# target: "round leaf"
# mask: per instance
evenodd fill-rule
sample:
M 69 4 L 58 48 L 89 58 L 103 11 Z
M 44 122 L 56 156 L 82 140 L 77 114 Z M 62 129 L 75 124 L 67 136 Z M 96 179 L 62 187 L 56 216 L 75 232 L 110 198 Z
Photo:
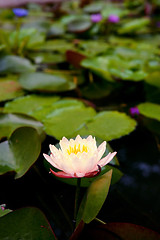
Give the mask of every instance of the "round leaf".
M 136 126 L 136 121 L 128 116 L 124 113 L 122 113 L 115 111 L 105 111 L 97 114 L 91 121 L 87 123 L 86 127 L 81 127 L 83 128 L 79 129 L 79 134 L 83 135 L 87 135 L 91 134 L 92 135 L 108 141 L 119 138 L 123 136 L 128 134 L 134 130 Z
M 32 239 L 33 240 L 54 240 L 56 239 L 48 222 L 46 218 L 40 210 L 35 208 L 31 208 L 27 207 L 29 208 L 23 208 L 12 212 L 0 218 L 0 238 L 1 240 L 8 239 L 12 239 L 17 240 L 21 239 L 26 240 Z
M 0 139 L 3 137 L 9 137 L 14 130 L 19 127 L 24 126 L 30 126 L 36 128 L 36 129 L 40 136 L 43 141 L 45 137 L 45 135 L 43 131 L 43 124 L 39 122 L 33 118 L 26 115 L 20 114 L 10 114 L 0 113 Z
M 0 83 L 0 101 L 4 101 L 8 100 L 24 95 L 24 93 L 20 85 L 17 81 L 11 80 L 1 80 Z
M 90 19 L 88 18 L 83 18 L 85 17 L 77 19 L 76 19 L 72 21 L 68 24 L 68 29 L 70 32 L 77 33 L 81 33 L 87 31 L 92 25 L 92 23 Z
M 84 126 L 88 120 L 89 121 L 96 113 L 93 108 L 87 108 L 78 106 L 72 107 L 61 108 L 54 111 L 43 120 L 45 130 L 48 135 L 51 135 L 57 138 L 57 139 L 61 139 L 64 136 L 69 137 L 73 137 L 75 136 L 74 132 L 79 130 L 78 129 L 83 125 Z M 78 115 L 78 119 L 77 117 Z
M 53 74 L 41 73 L 35 72 L 37 73 L 28 73 L 21 75 L 20 79 L 19 77 L 19 82 L 23 88 L 28 90 L 33 91 L 38 90 L 36 91 L 51 92 L 58 92 L 70 90 L 74 89 L 76 86 L 74 82 L 73 83 L 73 78 L 68 75 L 68 76 L 61 73 L 62 74 Z
M 146 103 L 142 103 L 138 105 L 139 112 L 143 115 L 149 118 L 150 118 L 160 121 L 160 105 L 158 104 L 147 102 Z
M 130 240 L 160 240 L 160 234 L 155 232 L 150 229 L 137 225 L 129 223 L 109 223 L 104 225 L 103 224 L 102 229 L 104 228 L 107 229 L 115 234 L 121 238 L 119 239 Z
M 23 97 L 18 98 L 11 102 L 6 103 L 4 108 L 4 112 L 15 112 L 22 113 L 33 116 L 34 116 L 36 111 L 36 113 L 38 112 L 42 110 L 42 109 L 52 105 L 55 102 L 59 100 L 59 97 L 55 96 L 48 96 L 32 95 L 28 95 Z
M 27 59 L 17 56 L 8 55 L 3 57 L 0 60 L 0 75 L 2 72 L 2 74 L 10 72 L 13 73 L 18 73 L 31 72 L 35 71 L 35 68 L 28 59 Z
M 22 127 L 17 129 L 12 133 L 12 134 L 9 140 L 1 143 L 0 146 L 0 175 L 5 173 L 9 171 L 15 171 L 16 173 L 15 178 L 19 178 L 23 176 L 38 158 L 41 148 L 41 142 L 39 136 L 37 132 L 34 128 L 28 127 Z

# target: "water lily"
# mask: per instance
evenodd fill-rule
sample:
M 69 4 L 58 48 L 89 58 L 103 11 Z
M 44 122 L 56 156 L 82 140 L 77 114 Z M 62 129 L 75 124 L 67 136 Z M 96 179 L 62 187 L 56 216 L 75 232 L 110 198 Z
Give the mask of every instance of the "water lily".
M 24 17 L 28 15 L 28 10 L 23 8 L 15 8 L 11 10 L 14 12 L 13 13 L 18 17 Z
M 51 153 L 50 156 L 46 154 L 43 154 L 46 160 L 53 166 L 62 171 L 56 172 L 54 172 L 51 168 L 50 170 L 55 176 L 63 178 L 75 178 L 88 177 L 92 177 L 98 174 L 99 173 L 101 168 L 111 161 L 116 154 L 116 152 L 110 153 L 106 156 L 103 159 L 102 157 L 106 149 L 106 141 L 104 141 L 97 149 L 96 140 L 91 135 L 86 138 L 82 138 L 78 135 L 75 139 L 76 140 L 72 139 L 68 140 L 67 138 L 63 137 L 59 144 L 60 144 L 60 149 L 58 149 L 53 145 L 50 144 L 50 149 Z
M 95 13 L 97 14 L 92 14 L 91 17 L 91 21 L 95 23 L 100 22 L 102 19 L 102 15 L 99 13 Z
M 140 114 L 139 110 L 137 106 L 133 107 L 132 106 L 129 110 L 129 111 L 131 115 L 131 116 L 135 117 L 133 116 L 138 115 Z
M 114 23 L 118 23 L 120 20 L 119 16 L 112 14 L 110 16 L 109 14 L 108 20 L 109 22 Z

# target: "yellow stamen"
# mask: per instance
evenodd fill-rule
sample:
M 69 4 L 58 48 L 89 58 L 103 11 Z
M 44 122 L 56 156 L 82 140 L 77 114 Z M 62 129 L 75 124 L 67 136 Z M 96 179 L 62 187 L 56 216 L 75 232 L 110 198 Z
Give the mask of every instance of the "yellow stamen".
M 72 153 L 76 154 L 80 152 L 80 153 L 87 152 L 88 152 L 87 146 L 83 145 L 82 150 L 81 150 L 80 145 L 80 143 L 77 147 L 75 143 L 74 147 L 69 146 L 69 150 L 68 148 L 67 151 L 69 155 Z

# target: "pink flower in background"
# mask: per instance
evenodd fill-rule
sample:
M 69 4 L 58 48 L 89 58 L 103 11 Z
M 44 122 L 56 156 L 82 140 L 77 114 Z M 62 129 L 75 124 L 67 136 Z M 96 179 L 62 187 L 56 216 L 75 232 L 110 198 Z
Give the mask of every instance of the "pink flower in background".
M 120 20 L 119 16 L 112 14 L 113 15 L 109 15 L 108 20 L 109 22 L 114 23 L 118 23 Z
M 140 115 L 139 110 L 137 106 L 133 107 L 132 106 L 129 110 L 129 111 L 131 115 L 132 116 L 139 115 L 139 113 Z
M 102 19 L 102 15 L 99 13 L 95 14 L 92 14 L 91 17 L 91 21 L 95 23 L 100 22 Z
M 72 178 L 91 177 L 95 176 L 100 172 L 101 168 L 111 161 L 116 154 L 116 152 L 110 153 L 106 156 L 103 159 L 102 157 L 106 149 L 106 141 L 104 141 L 97 149 L 96 140 L 91 135 L 86 138 L 82 138 L 78 135 L 75 140 L 73 139 L 68 140 L 67 138 L 63 137 L 59 144 L 60 144 L 60 149 L 58 149 L 53 145 L 49 145 L 51 153 L 50 156 L 45 154 L 43 154 L 46 160 L 54 167 L 62 171 L 57 172 L 54 172 L 51 168 L 50 170 L 55 176 L 63 178 Z

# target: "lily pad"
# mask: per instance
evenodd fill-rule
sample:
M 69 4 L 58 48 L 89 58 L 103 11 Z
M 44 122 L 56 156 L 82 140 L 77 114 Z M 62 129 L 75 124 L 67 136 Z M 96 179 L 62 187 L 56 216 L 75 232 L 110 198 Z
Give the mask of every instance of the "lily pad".
M 67 61 L 65 59 L 65 55 L 60 53 L 53 53 L 55 54 L 48 52 L 39 52 L 37 53 L 31 53 L 29 54 L 29 58 L 33 59 L 36 64 L 47 63 L 51 64 L 55 64 Z
M 41 147 L 41 143 L 39 135 L 36 130 L 36 129 L 29 127 L 22 127 L 15 130 L 10 137 L 8 141 L 2 142 L 0 145 L 0 175 L 10 171 L 15 171 L 16 173 L 15 177 L 16 179 L 22 177 L 29 169 L 34 163 L 37 159 L 40 153 Z
M 16 98 L 16 97 L 23 96 L 24 94 L 24 92 L 22 88 L 18 82 L 14 80 L 0 80 L 0 101 L 4 101 Z
M 159 82 L 160 76 L 160 72 L 158 71 L 154 71 L 156 72 L 151 73 L 146 77 L 145 81 L 149 84 L 154 86 L 160 88 L 160 80 Z M 159 68 L 159 63 L 158 66 Z
M 51 135 L 58 139 L 60 139 L 64 136 L 68 137 L 72 137 L 76 136 L 74 134 L 75 131 L 79 131 L 77 130 L 88 121 L 94 117 L 96 113 L 94 109 L 92 108 L 87 108 L 83 106 L 70 106 L 72 107 L 67 107 L 58 109 L 47 115 L 46 119 L 43 120 L 45 130 L 48 135 Z
M 160 121 L 160 105 L 158 104 L 147 102 L 146 103 L 142 103 L 137 106 L 139 110 L 140 113 L 145 116 L 149 118 L 154 119 Z
M 19 73 L 30 72 L 34 72 L 36 70 L 34 65 L 32 64 L 31 63 L 28 59 L 17 56 L 7 55 L 8 56 L 1 57 L 0 60 L 0 74 L 9 73 Z
M 119 28 L 118 32 L 121 34 L 129 33 L 134 32 L 143 28 L 144 27 L 149 25 L 150 21 L 150 19 L 148 18 L 138 18 L 140 19 L 136 19 L 128 21 L 122 25 L 123 26 Z
M 73 44 L 67 41 L 68 40 L 60 39 L 56 40 L 56 39 L 54 40 L 49 40 L 45 42 L 45 43 L 35 47 L 34 50 L 52 51 L 58 52 L 65 53 L 67 50 L 72 49 L 74 48 Z
M 94 136 L 98 137 L 107 141 L 111 141 L 111 140 L 119 138 L 128 134 L 135 130 L 136 126 L 136 121 L 128 116 L 124 113 L 122 113 L 115 111 L 104 111 L 97 114 L 97 115 L 93 117 L 91 121 L 89 122 L 78 131 L 80 135 L 88 135 L 90 134 Z
M 95 223 L 92 225 L 87 226 L 78 238 L 73 238 L 73 240 L 78 240 L 82 239 L 87 236 L 88 239 L 92 239 L 96 240 L 103 239 L 117 240 L 121 239 L 126 240 L 158 240 L 160 239 L 160 235 L 159 233 L 145 227 L 138 225 L 130 223 L 116 222 L 104 224 Z
M 36 72 L 34 73 L 30 73 L 22 74 L 19 79 L 19 82 L 23 88 L 29 90 L 29 91 L 33 91 L 50 92 L 59 92 L 63 91 L 72 90 L 76 88 L 76 84 L 73 82 L 73 78 L 69 75 L 65 75 L 62 73 L 49 74 L 45 73 Z
M 39 122 L 33 118 L 29 116 L 21 114 L 16 114 L 8 113 L 10 114 L 0 113 L 0 140 L 2 137 L 6 137 L 9 138 L 12 132 L 17 128 L 24 126 L 28 126 L 33 127 L 36 129 L 40 136 L 42 140 L 43 141 L 45 137 L 45 134 L 43 130 L 43 124 Z
M 92 24 L 91 20 L 89 19 L 91 18 L 84 18 L 84 15 L 83 18 L 76 19 L 70 22 L 67 27 L 68 27 L 68 31 L 69 31 L 73 33 L 82 33 L 86 31 L 91 28 Z
M 11 102 L 6 103 L 4 108 L 4 112 L 9 113 L 15 113 L 13 112 L 19 113 L 23 113 L 34 117 L 35 113 L 35 111 L 41 111 L 43 107 L 46 107 L 51 105 L 55 102 L 59 100 L 59 97 L 57 96 L 50 96 L 32 95 L 26 95 L 28 96 L 21 97 L 16 99 Z
M 137 66 L 137 62 L 135 61 L 131 61 L 119 58 L 120 57 L 114 56 L 106 56 L 108 55 L 101 57 L 97 57 L 89 59 L 84 59 L 81 63 L 82 66 L 88 69 L 89 69 L 99 76 L 109 81 L 114 81 L 114 77 L 121 78 L 119 79 L 125 80 L 136 81 L 140 81 L 144 79 L 147 75 L 146 72 L 145 72 L 138 67 Z
M 43 239 L 50 240 L 56 240 L 55 236 L 46 218 L 42 212 L 39 209 L 35 208 L 27 207 L 29 208 L 23 208 L 12 212 L 0 218 L 0 238 L 1 240 L 8 239 L 12 239 L 17 240 L 21 239 L 26 240 L 32 239 L 33 240 L 45 240 Z

